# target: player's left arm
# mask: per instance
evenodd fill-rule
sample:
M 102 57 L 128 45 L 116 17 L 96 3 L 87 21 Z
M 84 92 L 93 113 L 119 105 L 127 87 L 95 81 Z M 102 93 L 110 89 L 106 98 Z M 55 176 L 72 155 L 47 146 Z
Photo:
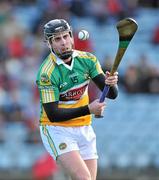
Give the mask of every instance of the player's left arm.
M 99 74 L 93 78 L 92 79 L 97 86 L 101 91 L 103 91 L 105 84 L 106 79 L 105 78 L 104 74 L 100 73 L 102 74 Z M 115 99 L 118 95 L 118 85 L 116 84 L 112 86 L 111 85 L 109 91 L 106 97 L 111 99 Z

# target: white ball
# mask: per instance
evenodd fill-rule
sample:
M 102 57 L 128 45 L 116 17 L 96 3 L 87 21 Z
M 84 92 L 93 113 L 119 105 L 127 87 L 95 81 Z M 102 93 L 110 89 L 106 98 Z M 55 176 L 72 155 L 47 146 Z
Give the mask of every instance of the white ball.
M 81 40 L 87 40 L 89 38 L 89 34 L 88 31 L 85 30 L 81 30 L 78 34 L 78 38 Z

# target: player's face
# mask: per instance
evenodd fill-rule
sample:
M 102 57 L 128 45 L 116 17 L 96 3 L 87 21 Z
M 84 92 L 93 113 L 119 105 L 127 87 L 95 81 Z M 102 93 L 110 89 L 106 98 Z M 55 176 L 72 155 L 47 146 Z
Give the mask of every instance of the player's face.
M 73 45 L 74 44 L 73 39 L 70 35 L 70 33 L 66 31 L 67 32 L 62 32 L 55 35 L 53 37 L 51 40 L 51 45 L 55 54 L 59 55 L 64 54 L 70 51 L 72 51 Z

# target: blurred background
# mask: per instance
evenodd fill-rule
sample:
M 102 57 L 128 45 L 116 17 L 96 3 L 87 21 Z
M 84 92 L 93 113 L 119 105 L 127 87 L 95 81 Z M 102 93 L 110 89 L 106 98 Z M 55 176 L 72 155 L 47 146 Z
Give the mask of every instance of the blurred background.
M 74 33 L 75 41 L 77 49 L 92 52 L 98 58 L 102 65 L 104 71 L 109 70 L 116 54 L 118 43 L 118 36 L 115 24 L 124 17 L 132 17 L 138 22 L 139 28 L 128 48 L 119 67 L 119 97 L 115 100 L 106 100 L 108 104 L 103 119 L 93 119 L 93 126 L 97 135 L 97 146 L 99 154 L 99 167 L 98 180 L 159 180 L 159 69 L 159 0 L 75 0 L 0 0 L 0 180 L 47 180 L 52 179 L 59 180 L 63 180 L 67 179 L 61 169 L 56 166 L 55 163 L 46 152 L 41 142 L 38 125 L 40 109 L 39 96 L 35 82 L 37 72 L 40 65 L 48 53 L 47 47 L 43 40 L 43 25 L 51 19 L 60 18 L 66 19 L 72 26 Z M 81 41 L 77 39 L 77 32 L 82 29 L 89 31 L 90 35 L 90 39 L 86 41 Z M 90 101 L 100 96 L 100 92 L 95 88 L 93 82 L 90 85 Z

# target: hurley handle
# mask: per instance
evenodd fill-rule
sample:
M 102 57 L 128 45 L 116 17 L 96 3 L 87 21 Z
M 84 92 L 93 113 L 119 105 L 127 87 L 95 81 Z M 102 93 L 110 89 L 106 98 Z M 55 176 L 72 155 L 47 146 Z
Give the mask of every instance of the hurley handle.
M 99 101 L 100 103 L 104 102 L 105 98 L 107 95 L 109 91 L 110 87 L 109 85 L 105 85 L 101 96 Z M 100 115 L 95 115 L 95 118 L 102 118 L 104 116 Z

